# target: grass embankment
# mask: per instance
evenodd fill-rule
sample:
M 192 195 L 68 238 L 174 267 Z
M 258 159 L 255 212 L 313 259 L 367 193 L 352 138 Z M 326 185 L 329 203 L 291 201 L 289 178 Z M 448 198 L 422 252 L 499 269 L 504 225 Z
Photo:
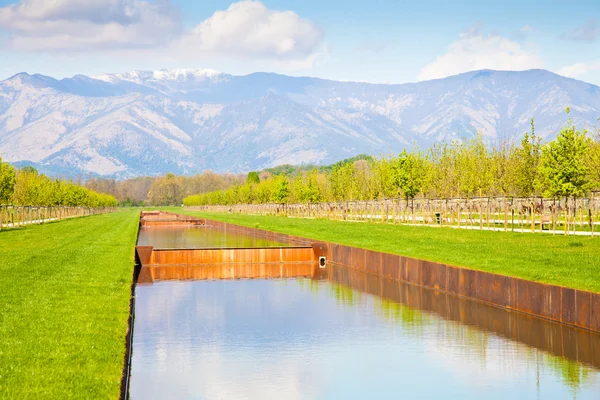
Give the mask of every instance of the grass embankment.
M 17 229 L 0 231 L 0 398 L 83 398 L 87 399 L 118 398 L 120 394 L 120 383 L 124 359 L 134 253 L 139 211 L 122 211 L 115 213 L 80 218 Z
M 180 208 L 170 211 L 205 217 L 227 222 L 305 237 L 428 260 L 541 282 L 597 292 L 600 292 L 600 238 L 538 234 L 467 230 L 448 228 L 418 227 L 401 225 L 301 219 L 269 216 L 255 216 L 187 211 Z

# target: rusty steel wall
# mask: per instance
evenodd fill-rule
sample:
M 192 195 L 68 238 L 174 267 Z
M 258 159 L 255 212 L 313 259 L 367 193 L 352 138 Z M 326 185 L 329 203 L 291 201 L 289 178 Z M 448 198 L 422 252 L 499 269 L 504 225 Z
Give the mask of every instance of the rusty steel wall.
M 204 225 L 206 220 L 202 219 L 168 212 L 158 211 L 142 211 L 140 215 L 140 225 L 144 227 L 149 226 L 162 226 L 169 225 L 167 226 L 178 225 Z
M 157 280 L 267 278 L 302 277 L 313 277 L 317 272 L 318 257 L 310 242 L 306 240 L 266 231 L 229 225 L 212 221 L 209 226 L 227 232 L 233 232 L 263 239 L 273 240 L 290 245 L 286 247 L 209 249 L 155 249 L 151 246 L 136 246 L 136 256 L 140 268 L 138 276 L 138 283 L 148 283 Z M 165 225 L 206 225 L 206 220 L 188 216 L 158 211 L 141 212 L 140 224 L 144 226 Z
M 340 265 L 375 276 L 380 276 L 480 302 L 585 329 L 600 332 L 600 294 L 485 272 L 402 256 L 374 251 L 327 242 L 317 241 L 291 235 L 282 234 L 216 221 L 206 220 L 206 224 L 224 229 L 276 240 L 286 243 L 294 243 L 312 246 L 315 251 L 315 256 L 324 255 L 328 260 L 328 265 L 335 264 Z
M 312 247 L 247 248 L 229 249 L 178 249 L 174 250 L 154 249 L 150 246 L 137 246 L 136 249 L 141 266 L 138 282 L 152 282 L 156 280 L 185 279 L 220 279 L 290 277 L 299 277 L 312 276 L 315 272 L 317 261 Z
M 521 313 L 509 313 L 497 307 L 444 293 L 433 291 L 423 287 L 401 283 L 396 280 L 333 264 L 329 269 L 329 279 L 365 293 L 372 294 L 415 309 L 434 313 L 446 320 L 458 322 L 517 341 L 552 354 L 581 362 L 600 368 L 600 343 L 595 333 Z

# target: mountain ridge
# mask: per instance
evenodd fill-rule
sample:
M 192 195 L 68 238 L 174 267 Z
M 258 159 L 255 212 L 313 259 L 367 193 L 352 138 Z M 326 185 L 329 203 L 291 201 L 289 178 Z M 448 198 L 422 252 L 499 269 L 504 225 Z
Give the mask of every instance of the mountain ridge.
M 517 138 L 528 130 L 530 118 L 536 118 L 536 131 L 545 139 L 551 139 L 566 121 L 565 107 L 569 106 L 575 123 L 593 126 L 600 114 L 600 87 L 543 70 L 511 71 L 479 70 L 430 81 L 396 84 L 345 82 L 308 77 L 294 77 L 271 73 L 256 73 L 240 76 L 209 70 L 166 69 L 155 71 L 135 71 L 123 74 L 102 74 L 100 78 L 78 75 L 60 80 L 38 74 L 20 73 L 0 82 L 0 155 L 8 162 L 27 162 L 52 171 L 71 171 L 75 174 L 110 176 L 121 178 L 172 172 L 188 174 L 210 169 L 220 172 L 235 172 L 272 167 L 278 164 L 329 163 L 361 153 L 376 155 L 395 153 L 413 145 L 425 148 L 438 141 L 472 136 L 478 130 L 491 142 L 503 135 Z

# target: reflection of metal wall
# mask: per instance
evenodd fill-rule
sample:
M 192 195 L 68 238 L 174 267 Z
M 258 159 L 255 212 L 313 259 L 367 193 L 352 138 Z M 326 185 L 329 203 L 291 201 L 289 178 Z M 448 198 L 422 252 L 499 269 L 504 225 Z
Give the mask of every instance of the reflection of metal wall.
M 413 284 L 505 308 L 600 332 L 600 294 L 529 281 L 521 279 L 458 267 L 396 255 L 382 253 L 340 245 L 330 244 L 329 261 L 371 274 Z
M 521 279 L 421 260 L 326 242 L 312 242 L 317 257 L 322 255 L 327 257 L 328 265 L 335 264 L 346 266 L 366 273 L 416 285 L 504 308 L 513 310 L 574 326 L 600 332 L 600 293 L 595 293 L 529 281 Z M 269 239 L 275 239 L 285 243 L 311 243 L 308 239 L 215 221 L 207 221 L 208 224 Z
M 329 269 L 329 279 L 347 286 L 353 289 L 375 295 L 412 308 L 435 313 L 445 319 L 476 327 L 528 345 L 553 354 L 600 368 L 600 337 L 594 333 L 518 313 L 510 313 L 499 308 L 438 292 L 413 285 L 410 285 L 355 269 L 335 265 Z

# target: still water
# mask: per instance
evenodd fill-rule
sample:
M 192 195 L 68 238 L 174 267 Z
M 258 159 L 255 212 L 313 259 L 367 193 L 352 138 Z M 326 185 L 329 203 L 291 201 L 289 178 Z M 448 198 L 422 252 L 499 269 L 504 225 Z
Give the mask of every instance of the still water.
M 154 248 L 165 249 L 231 248 L 256 248 L 289 246 L 290 245 L 275 241 L 258 238 L 250 236 L 233 233 L 205 226 L 191 226 L 187 227 L 179 226 L 152 226 L 148 227 L 141 227 L 139 231 L 138 246 L 154 246 Z
M 388 283 L 397 301 L 370 294 L 368 280 L 337 273 L 333 278 L 342 281 L 301 279 L 265 280 L 172 281 L 137 287 L 130 394 L 132 399 L 494 399 L 600 399 L 600 376 L 597 366 L 575 361 L 583 346 L 600 354 L 600 336 L 533 318 L 395 283 L 372 282 L 376 292 L 385 295 Z M 555 354 L 571 346 L 575 348 L 572 359 Z M 360 291 L 350 281 L 364 282 Z

